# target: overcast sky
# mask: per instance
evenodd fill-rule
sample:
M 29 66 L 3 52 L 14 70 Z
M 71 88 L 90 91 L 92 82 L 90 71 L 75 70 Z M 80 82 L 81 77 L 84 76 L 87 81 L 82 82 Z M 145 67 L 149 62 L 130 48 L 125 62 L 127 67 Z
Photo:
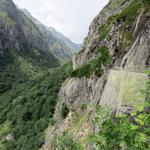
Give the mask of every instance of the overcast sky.
M 45 25 L 53 27 L 58 31 L 62 33 L 73 41 L 78 43 L 82 43 L 83 39 L 87 35 L 89 26 L 94 17 L 98 14 L 103 7 L 107 4 L 108 0 L 12 0 L 21 8 L 26 8 L 32 15 L 34 17 Z

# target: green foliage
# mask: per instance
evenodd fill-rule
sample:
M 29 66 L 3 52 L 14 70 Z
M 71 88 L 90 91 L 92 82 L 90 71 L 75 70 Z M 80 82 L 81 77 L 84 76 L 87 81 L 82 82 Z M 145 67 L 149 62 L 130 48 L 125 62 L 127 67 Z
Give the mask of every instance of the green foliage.
M 123 40 L 122 38 L 123 42 L 122 40 L 123 44 L 123 47 L 127 47 L 130 46 L 130 45 L 133 40 L 133 34 L 131 32 L 127 31 L 123 31 L 122 34 Z
M 2 22 L 5 26 L 14 27 L 15 26 L 15 22 L 11 19 L 6 11 L 0 10 L 0 16 L 1 24 Z
M 86 111 L 87 109 L 87 104 L 85 103 L 84 102 L 81 106 L 82 111 Z
M 71 137 L 68 133 L 64 133 L 59 137 L 58 138 L 58 142 L 57 140 L 56 148 L 59 150 L 81 150 L 81 148 L 79 144 L 74 140 L 72 136 Z
M 99 38 L 100 41 L 106 38 L 111 29 L 112 25 L 112 24 L 109 23 L 111 22 L 107 22 L 107 23 L 103 25 L 100 29 L 100 33 Z
M 122 26 L 120 30 L 122 35 L 122 42 L 123 48 L 125 48 L 129 46 L 133 40 L 133 33 L 132 29 L 133 23 L 134 22 L 136 18 L 139 14 L 141 10 L 142 7 L 143 9 L 143 4 L 144 2 L 144 7 L 147 7 L 148 3 L 147 5 L 148 2 L 144 1 L 142 4 L 142 1 L 140 0 L 133 0 L 133 2 L 131 2 L 131 4 L 120 13 L 116 15 L 112 16 L 109 18 L 108 19 L 105 24 L 101 26 L 100 31 L 99 40 L 102 40 L 106 38 L 111 29 L 113 25 L 113 24 L 118 23 L 122 23 Z
M 94 68 L 94 64 L 92 61 L 88 64 L 83 66 L 84 67 L 78 68 L 78 69 L 73 71 L 71 75 L 73 77 L 79 77 L 80 78 L 84 76 L 88 78 L 91 76 L 95 67 Z
M 107 150 L 109 149 L 114 150 L 118 150 L 122 149 L 129 150 L 133 149 L 134 150 L 146 150 L 150 148 L 149 138 L 150 120 L 150 116 L 149 112 L 150 106 L 150 94 L 149 89 L 149 85 L 148 88 L 142 93 L 146 93 L 146 100 L 144 104 L 144 109 L 140 110 L 135 113 L 131 114 L 125 114 L 111 115 L 110 110 L 110 109 L 102 107 L 98 107 L 96 112 L 95 123 L 98 131 L 91 136 L 90 139 L 91 143 L 94 145 L 95 149 L 103 150 Z
M 69 112 L 69 110 L 68 106 L 64 103 L 62 105 L 61 112 L 61 116 L 64 120 L 66 118 Z
M 33 79 L 29 78 L 25 75 L 21 71 L 17 66 L 13 65 L 7 66 L 0 75 L 0 81 L 1 85 L 0 92 L 0 124 L 2 125 L 8 119 L 11 124 L 9 132 L 13 134 L 16 140 L 7 142 L 5 140 L 2 144 L 9 150 L 15 149 L 16 150 L 30 150 L 28 149 L 36 150 L 42 146 L 44 142 L 44 131 L 51 122 L 53 125 L 53 115 L 55 110 L 55 106 L 57 102 L 57 95 L 63 81 L 67 78 L 71 71 L 70 65 L 66 64 L 58 68 L 52 69 L 48 72 L 47 70 L 43 75 Z M 2 131 L 2 133 L 6 131 Z
M 94 75 L 101 76 L 104 71 L 104 67 L 107 68 L 111 65 L 111 58 L 109 54 L 108 48 L 104 47 L 100 47 L 102 48 L 97 49 L 96 54 L 97 52 L 97 58 L 93 60 L 92 60 L 86 65 L 84 65 L 84 66 L 73 71 L 71 75 L 73 77 L 78 77 L 80 78 L 84 76 L 87 78 L 88 78 L 94 73 L 96 74 Z
M 15 58 L 16 56 L 19 60 L 19 56 L 28 63 L 32 64 L 34 66 L 38 67 L 43 68 L 43 70 L 50 67 L 57 67 L 59 66 L 59 62 L 58 61 L 53 55 L 48 53 L 46 55 L 46 51 L 44 54 L 44 52 L 37 49 L 30 49 L 26 52 L 17 53 L 15 52 L 11 55 L 15 55 Z
M 27 81 L 27 79 L 26 75 L 24 75 L 16 65 L 7 65 L 6 67 L 0 68 L 0 73 L 1 71 L 0 76 L 0 95 L 6 92 L 7 91 L 12 89 L 13 85 L 19 83 L 19 82 L 21 83 Z
M 131 25 L 132 23 L 138 15 L 140 12 L 141 6 L 142 8 L 142 4 L 141 0 L 133 0 L 133 2 L 119 14 L 115 17 L 117 17 L 117 19 L 121 19 L 124 18 L 125 24 L 127 26 Z
M 144 112 L 141 114 L 137 114 L 131 118 L 130 117 L 126 115 L 119 117 L 114 117 L 116 118 L 105 116 L 108 118 L 103 121 L 98 117 L 96 117 L 96 125 L 98 126 L 99 130 L 95 135 L 91 136 L 91 141 L 98 149 L 105 150 L 110 149 L 114 150 L 118 150 L 124 148 L 128 150 L 133 149 L 141 149 L 145 150 L 149 149 L 149 141 L 148 143 L 149 136 L 148 138 L 149 129 L 150 117 L 148 113 Z M 134 124 L 133 122 L 134 119 Z
M 5 121 L 4 123 L 0 125 L 0 149 L 3 150 L 5 146 L 4 146 L 3 142 L 2 142 L 5 137 L 11 132 L 11 123 L 9 121 Z

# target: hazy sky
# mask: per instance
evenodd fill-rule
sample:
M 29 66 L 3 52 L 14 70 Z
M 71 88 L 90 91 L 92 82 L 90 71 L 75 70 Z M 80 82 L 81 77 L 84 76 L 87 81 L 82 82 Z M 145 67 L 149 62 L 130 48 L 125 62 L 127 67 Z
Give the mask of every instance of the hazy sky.
M 78 43 L 82 43 L 83 39 L 87 35 L 89 26 L 94 17 L 98 14 L 103 7 L 107 4 L 108 0 L 13 0 L 20 8 L 24 8 L 28 9 L 31 14 L 38 20 L 44 24 L 44 25 L 53 27 L 58 31 L 62 33 L 73 41 Z

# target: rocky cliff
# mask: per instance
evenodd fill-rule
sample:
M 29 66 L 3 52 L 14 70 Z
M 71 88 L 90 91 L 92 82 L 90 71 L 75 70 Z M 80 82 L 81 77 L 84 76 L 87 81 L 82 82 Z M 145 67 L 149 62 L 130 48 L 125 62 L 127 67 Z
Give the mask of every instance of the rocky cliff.
M 142 87 L 148 77 L 144 73 L 144 71 L 150 69 L 150 5 L 149 0 L 110 0 L 106 7 L 96 16 L 90 26 L 88 35 L 85 39 L 80 52 L 73 57 L 73 68 L 74 70 L 71 75 L 63 84 L 59 94 L 59 101 L 56 108 L 55 117 L 57 122 L 53 127 L 49 127 L 47 131 L 46 141 L 44 147 L 45 150 L 55 149 L 54 144 L 60 134 L 66 131 L 72 135 L 75 139 L 79 140 L 84 150 L 85 149 L 93 149 L 87 143 L 87 138 L 89 134 L 93 130 L 92 119 L 94 117 L 95 105 L 108 105 L 118 113 L 130 112 L 135 111 L 137 106 L 144 101 L 144 98 L 139 96 L 138 92 Z M 65 115 L 61 115 L 64 108 L 69 111 Z
M 53 123 L 53 116 L 57 99 L 57 95 L 62 83 L 67 77 L 72 68 L 69 63 L 66 64 L 66 59 L 70 58 L 76 49 L 72 47 L 65 43 L 63 39 L 56 36 L 43 25 L 36 20 L 26 11 L 21 10 L 15 6 L 12 0 L 0 0 L 0 150 L 36 150 L 40 148 L 44 143 L 44 132 L 47 127 L 49 123 Z M 70 40 L 69 42 L 71 45 L 72 43 Z

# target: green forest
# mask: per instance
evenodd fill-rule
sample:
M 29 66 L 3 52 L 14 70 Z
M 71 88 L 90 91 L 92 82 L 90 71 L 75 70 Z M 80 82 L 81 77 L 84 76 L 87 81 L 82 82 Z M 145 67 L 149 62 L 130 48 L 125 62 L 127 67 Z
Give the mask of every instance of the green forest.
M 0 149 L 3 150 L 36 150 L 43 145 L 45 140 L 45 136 L 44 132 L 46 128 L 50 125 L 54 124 L 55 120 L 53 120 L 53 115 L 55 111 L 55 106 L 57 102 L 58 98 L 58 93 L 63 81 L 67 78 L 70 73 L 72 69 L 71 64 L 67 63 L 59 67 L 52 68 L 48 69 L 48 66 L 43 73 L 38 65 L 38 69 L 34 64 L 32 69 L 28 66 L 30 61 L 29 61 L 22 57 L 21 61 L 24 61 L 24 66 L 21 66 L 18 61 L 12 64 L 6 65 L 2 67 L 0 77 L 0 113 Z M 4 137 L 11 133 L 16 140 L 11 141 L 4 139 Z M 26 67 L 25 69 L 21 67 Z

